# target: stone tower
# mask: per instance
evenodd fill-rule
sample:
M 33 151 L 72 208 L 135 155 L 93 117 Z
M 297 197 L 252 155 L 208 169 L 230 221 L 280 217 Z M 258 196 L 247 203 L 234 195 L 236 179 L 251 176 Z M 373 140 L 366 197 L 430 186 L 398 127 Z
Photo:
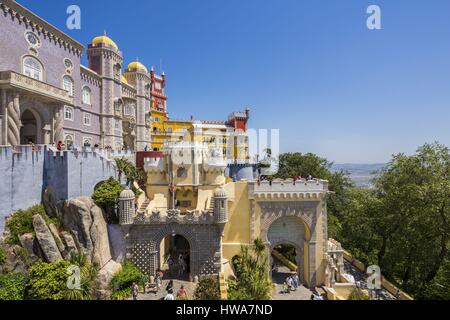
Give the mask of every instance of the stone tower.
M 151 112 L 150 108 L 151 104 L 151 80 L 150 75 L 146 67 L 138 61 L 135 61 L 130 63 L 125 71 L 124 75 L 128 83 L 132 85 L 136 90 L 136 98 L 137 102 L 136 107 L 136 145 L 137 151 L 143 151 L 146 145 L 150 148 L 151 142 L 151 135 L 150 131 L 151 125 Z
M 219 227 L 220 232 L 223 236 L 224 228 L 225 226 L 228 221 L 228 209 L 227 204 L 228 196 L 225 190 L 221 187 L 214 192 L 214 219 L 216 223 Z
M 123 225 L 132 224 L 134 219 L 135 213 L 135 196 L 134 192 L 127 187 L 127 188 L 123 190 L 120 194 L 119 199 L 119 221 L 120 225 Z
M 122 54 L 119 50 L 118 46 L 108 37 L 105 35 L 94 38 L 92 42 L 88 47 L 87 52 L 87 57 L 89 64 L 89 68 L 99 74 L 102 79 L 102 83 L 101 106 L 102 106 L 100 122 L 101 134 L 101 143 L 104 147 L 109 146 L 115 149 L 122 149 L 123 144 L 122 125 L 122 115 L 121 84 L 121 76 L 123 60 Z

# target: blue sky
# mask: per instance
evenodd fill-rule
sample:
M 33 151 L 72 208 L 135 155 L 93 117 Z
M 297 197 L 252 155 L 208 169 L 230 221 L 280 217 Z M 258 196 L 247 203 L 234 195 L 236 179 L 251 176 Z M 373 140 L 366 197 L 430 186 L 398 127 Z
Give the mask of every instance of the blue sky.
M 281 151 L 313 152 L 337 162 L 371 163 L 388 161 L 394 152 L 412 153 L 419 145 L 437 140 L 450 146 L 450 0 L 398 0 L 394 1 L 336 0 L 151 0 L 105 1 L 66 0 L 50 1 L 18 0 L 22 4 L 84 44 L 105 31 L 120 46 L 126 63 L 136 58 L 148 66 L 154 65 L 159 70 L 160 60 L 168 78 L 169 112 L 173 118 L 182 118 L 225 119 L 229 112 L 250 106 L 252 113 L 251 128 L 280 128 Z M 366 9 L 371 4 L 380 5 L 382 12 L 382 30 L 371 31 L 366 28 Z M 66 7 L 71 4 L 80 5 L 82 15 L 82 30 L 66 30 Z

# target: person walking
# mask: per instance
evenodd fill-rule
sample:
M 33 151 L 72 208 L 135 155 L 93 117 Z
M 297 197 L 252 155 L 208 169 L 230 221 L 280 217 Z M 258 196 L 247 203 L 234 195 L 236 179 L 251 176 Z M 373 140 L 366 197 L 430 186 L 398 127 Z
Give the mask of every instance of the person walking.
M 297 273 L 296 272 L 293 276 L 294 285 L 295 289 L 299 289 L 298 288 L 300 285 L 299 277 Z
M 172 291 L 173 294 L 173 286 L 174 288 L 173 280 L 170 280 L 167 285 L 166 288 L 166 290 L 167 292 Z
M 175 298 L 173 294 L 173 290 L 171 290 L 173 289 L 169 290 L 167 295 L 165 296 L 164 300 L 175 300 Z
M 138 289 L 139 289 L 137 284 L 134 282 L 133 281 L 132 288 L 132 294 L 133 300 L 137 300 L 138 294 Z
M 187 297 L 187 294 L 185 289 L 183 285 L 181 285 L 181 286 L 177 293 L 177 297 L 179 297 L 183 298 Z

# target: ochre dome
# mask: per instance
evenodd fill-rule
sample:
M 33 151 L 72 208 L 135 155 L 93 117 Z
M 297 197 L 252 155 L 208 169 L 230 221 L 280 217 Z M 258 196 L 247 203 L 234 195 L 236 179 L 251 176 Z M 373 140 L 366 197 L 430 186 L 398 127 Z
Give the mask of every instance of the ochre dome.
M 111 39 L 105 35 L 96 37 L 92 40 L 92 42 L 93 45 L 103 44 L 111 46 L 117 50 L 118 50 L 118 47 L 116 43 Z
M 135 61 L 133 62 L 132 62 L 128 65 L 128 69 L 131 71 L 139 71 L 137 70 L 144 71 L 146 73 L 148 73 L 148 69 L 141 63 L 139 61 Z

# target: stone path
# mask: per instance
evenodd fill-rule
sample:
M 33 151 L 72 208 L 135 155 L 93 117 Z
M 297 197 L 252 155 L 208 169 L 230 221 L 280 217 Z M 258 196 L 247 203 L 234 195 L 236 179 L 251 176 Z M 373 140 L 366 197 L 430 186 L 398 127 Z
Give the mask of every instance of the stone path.
M 165 289 L 169 281 L 170 280 L 163 280 L 162 285 L 160 289 L 156 294 L 152 293 L 145 293 L 147 294 L 140 293 L 138 296 L 137 300 L 163 300 L 167 293 Z M 178 280 L 174 280 L 174 295 L 176 298 L 176 294 L 182 285 L 184 285 L 184 287 L 187 293 L 187 295 L 189 299 L 193 299 L 193 294 L 195 290 L 195 286 L 196 286 L 193 282 Z
M 288 276 L 292 274 L 288 268 L 283 266 L 278 266 L 278 272 L 273 272 L 272 279 L 275 286 L 273 292 L 272 296 L 273 300 L 310 300 L 311 294 L 312 296 L 312 291 L 305 287 L 301 286 L 296 290 L 289 293 L 282 293 L 283 288 L 283 284 Z

